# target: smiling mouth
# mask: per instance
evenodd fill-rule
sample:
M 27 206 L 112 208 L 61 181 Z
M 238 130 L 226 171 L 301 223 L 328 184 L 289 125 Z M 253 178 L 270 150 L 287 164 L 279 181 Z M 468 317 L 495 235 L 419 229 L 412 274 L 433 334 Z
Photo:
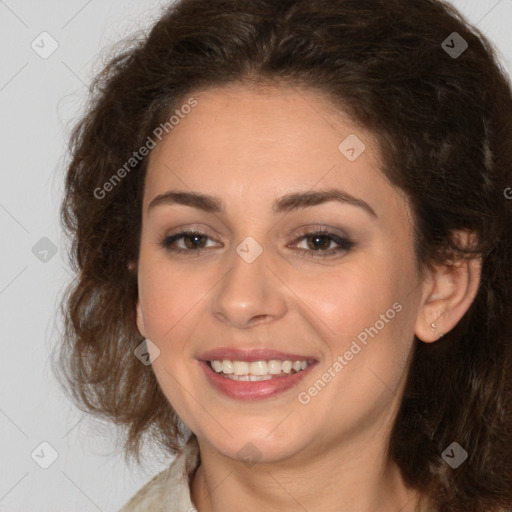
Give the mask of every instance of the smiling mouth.
M 225 360 L 213 360 L 208 362 L 211 369 L 220 376 L 233 380 L 242 381 L 260 381 L 286 377 L 293 375 L 306 369 L 314 361 L 300 360 L 302 361 L 279 360 L 240 361 L 223 359 Z

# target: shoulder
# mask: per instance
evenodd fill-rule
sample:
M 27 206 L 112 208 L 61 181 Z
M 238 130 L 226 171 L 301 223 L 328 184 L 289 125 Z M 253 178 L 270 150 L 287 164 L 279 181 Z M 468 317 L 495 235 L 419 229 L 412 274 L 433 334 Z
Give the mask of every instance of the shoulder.
M 166 482 L 168 482 L 168 472 L 170 468 L 168 468 L 155 476 L 140 489 L 138 491 L 118 512 L 137 512 L 145 510 L 149 512 L 155 512 L 163 510 L 161 506 L 163 495 L 166 488 Z
M 191 502 L 189 482 L 191 474 L 197 466 L 199 458 L 199 452 L 194 435 L 185 446 L 181 454 L 177 455 L 168 468 L 157 474 L 140 489 L 118 512 L 196 512 Z

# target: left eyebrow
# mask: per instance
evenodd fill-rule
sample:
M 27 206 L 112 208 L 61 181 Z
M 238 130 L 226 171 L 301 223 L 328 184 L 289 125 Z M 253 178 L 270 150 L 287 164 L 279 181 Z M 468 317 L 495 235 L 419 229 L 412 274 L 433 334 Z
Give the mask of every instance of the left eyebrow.
M 273 211 L 277 213 L 292 211 L 292 210 L 314 206 L 331 201 L 335 201 L 362 208 L 373 217 L 378 218 L 373 208 L 367 202 L 348 193 L 342 190 L 336 189 L 327 189 L 314 192 L 312 191 L 287 194 L 276 200 L 273 206 Z
M 291 193 L 283 196 L 274 201 L 272 208 L 273 212 L 277 214 L 294 210 L 307 208 L 325 203 L 331 201 L 335 201 L 361 208 L 374 217 L 378 217 L 373 208 L 365 201 L 339 189 L 326 189 L 326 190 Z M 149 203 L 148 210 L 161 205 L 166 205 L 179 204 L 200 209 L 209 213 L 225 213 L 225 208 L 221 200 L 215 196 L 193 192 L 169 191 L 165 193 L 157 196 Z

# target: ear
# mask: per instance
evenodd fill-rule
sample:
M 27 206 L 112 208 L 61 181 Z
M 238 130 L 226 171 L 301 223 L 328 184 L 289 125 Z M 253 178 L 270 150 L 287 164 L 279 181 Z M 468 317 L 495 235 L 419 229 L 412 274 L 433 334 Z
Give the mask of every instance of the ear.
M 424 342 L 434 342 L 453 329 L 470 307 L 478 291 L 481 274 L 481 256 L 473 259 L 461 259 L 442 265 L 436 266 L 429 273 L 423 284 L 423 295 L 415 325 L 415 335 Z M 472 241 L 472 237 L 466 232 L 458 232 L 459 241 L 468 243 Z
M 142 307 L 140 303 L 140 298 L 137 298 L 136 305 L 136 322 L 137 328 L 140 334 L 145 338 L 145 334 L 144 317 Z M 133 273 L 137 273 L 137 261 L 130 261 L 127 265 L 129 271 Z
M 137 328 L 140 334 L 145 338 L 146 338 L 145 331 L 144 316 L 141 304 L 140 305 L 140 300 L 138 297 L 136 304 L 136 320 Z

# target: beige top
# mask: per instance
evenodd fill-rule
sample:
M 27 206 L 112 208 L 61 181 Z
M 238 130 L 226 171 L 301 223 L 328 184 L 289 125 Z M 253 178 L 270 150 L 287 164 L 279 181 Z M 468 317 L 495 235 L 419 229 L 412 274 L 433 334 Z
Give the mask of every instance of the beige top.
M 172 462 L 169 467 L 158 474 L 148 482 L 121 508 L 118 512 L 198 512 L 191 502 L 190 489 L 190 478 L 196 469 L 199 462 L 199 450 L 196 437 L 192 435 L 181 453 Z
M 118 512 L 198 512 L 192 503 L 190 492 L 190 484 L 191 478 L 199 463 L 199 450 L 196 437 L 192 435 L 184 447 L 182 453 L 173 460 L 169 467 L 158 474 L 148 482 L 121 508 Z M 422 503 L 420 512 L 436 512 L 425 503 Z

